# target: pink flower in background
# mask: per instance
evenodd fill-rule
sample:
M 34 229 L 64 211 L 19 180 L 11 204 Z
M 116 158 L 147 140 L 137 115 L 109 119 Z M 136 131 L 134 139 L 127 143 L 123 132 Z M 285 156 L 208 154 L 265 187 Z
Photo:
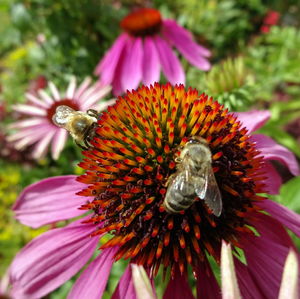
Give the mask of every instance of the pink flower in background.
M 98 83 L 91 85 L 91 78 L 86 78 L 79 87 L 76 84 L 76 79 L 73 77 L 70 82 L 66 92 L 62 95 L 53 83 L 49 81 L 50 94 L 41 88 L 37 92 L 38 96 L 32 93 L 26 93 L 26 97 L 28 101 L 26 104 L 18 104 L 13 106 L 13 110 L 17 112 L 21 115 L 21 119 L 10 125 L 10 129 L 15 129 L 17 132 L 8 137 L 8 141 L 13 142 L 15 148 L 20 150 L 33 145 L 32 155 L 34 159 L 39 159 L 45 156 L 47 153 L 49 145 L 51 145 L 51 152 L 53 160 L 58 158 L 67 140 L 67 132 L 63 129 L 59 128 L 52 123 L 52 117 L 55 112 L 57 107 L 61 105 L 65 105 L 77 110 L 85 111 L 92 108 L 101 111 L 114 102 L 101 100 L 110 90 L 110 86 L 104 86 Z
M 280 17 L 280 13 L 276 11 L 272 10 L 271 10 L 269 11 L 268 11 L 264 19 L 263 18 L 263 23 L 260 29 L 261 32 L 263 33 L 267 33 L 270 31 L 271 27 L 277 25 L 279 21 Z
M 113 91 L 115 95 L 119 95 L 124 91 L 137 88 L 141 81 L 146 85 L 159 81 L 161 68 L 164 75 L 172 85 L 185 82 L 185 74 L 179 59 L 173 51 L 172 47 L 176 48 L 191 64 L 200 69 L 206 71 L 210 69 L 210 64 L 207 59 L 210 55 L 210 51 L 195 42 L 192 37 L 191 33 L 179 25 L 173 20 L 168 19 L 164 20 L 158 10 L 148 8 L 144 8 L 135 11 L 124 18 L 121 23 L 121 27 L 124 31 L 117 39 L 113 45 L 96 67 L 95 74 L 99 75 L 101 84 L 109 84 L 113 86 Z
M 16 298 L 38 298 L 46 295 L 67 281 L 88 264 L 73 286 L 68 298 L 82 298 L 97 299 L 102 297 L 114 261 L 120 258 L 129 259 L 129 264 L 114 293 L 113 298 L 136 298 L 131 264 L 144 265 L 151 279 L 161 265 L 172 273 L 164 294 L 165 299 L 194 298 L 186 276 L 189 263 L 197 278 L 197 298 L 220 298 L 220 288 L 210 265 L 207 254 L 219 264 L 222 240 L 243 251 L 247 265 L 236 254 L 233 258 L 238 284 L 243 298 L 277 298 L 285 259 L 290 249 L 295 247 L 285 228 L 300 236 L 300 216 L 275 202 L 263 198 L 258 194 L 266 190 L 277 193 L 280 183 L 274 168 L 270 168 L 270 160 L 279 160 L 295 175 L 299 174 L 298 164 L 293 154 L 264 135 L 248 135 L 263 125 L 271 115 L 266 111 L 255 111 L 236 115 L 242 124 L 215 102 L 191 89 L 185 94 L 182 87 L 174 87 L 178 99 L 174 99 L 170 85 L 148 89 L 144 87 L 118 100 L 99 120 L 98 137 L 93 142 L 94 147 L 83 153 L 86 157 L 80 165 L 88 171 L 76 181 L 76 176 L 64 176 L 45 179 L 26 188 L 19 197 L 14 207 L 16 218 L 24 224 L 36 228 L 43 225 L 80 216 L 90 209 L 92 213 L 61 228 L 51 230 L 31 241 L 15 258 L 10 268 L 12 292 Z M 220 217 L 215 217 L 201 201 L 196 201 L 190 208 L 179 214 L 168 214 L 160 207 L 165 193 L 165 181 L 163 177 L 168 168 L 174 170 L 174 163 L 167 158 L 172 156 L 182 137 L 174 136 L 173 132 L 182 133 L 194 129 L 204 133 L 211 147 L 216 178 L 223 198 L 223 209 Z M 190 124 L 180 125 L 162 117 L 161 133 L 154 118 L 156 114 L 146 105 L 152 105 L 148 99 L 156 96 L 174 113 L 174 105 L 184 107 L 186 113 L 193 111 L 191 115 L 184 115 Z M 99 247 L 99 239 L 113 230 L 113 237 L 101 246 L 101 252 L 89 263 L 90 259 Z M 147 127 L 150 117 L 155 125 L 142 139 L 139 134 Z M 167 139 L 155 137 L 154 131 L 168 139 L 170 144 L 177 143 L 173 147 L 161 144 Z M 133 116 L 144 112 L 143 117 Z M 184 105 L 185 101 L 190 101 L 190 106 Z M 205 118 L 208 122 L 202 126 Z M 136 107 L 142 109 L 138 113 Z M 249 228 L 255 228 L 255 233 Z M 140 149 L 147 146 L 147 150 Z

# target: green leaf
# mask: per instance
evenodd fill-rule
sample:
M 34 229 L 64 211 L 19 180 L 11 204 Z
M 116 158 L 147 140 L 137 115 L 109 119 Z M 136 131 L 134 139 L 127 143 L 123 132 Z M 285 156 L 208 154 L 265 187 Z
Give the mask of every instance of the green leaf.
M 300 177 L 296 177 L 294 178 L 283 185 L 280 191 L 280 200 L 284 205 L 293 210 L 297 212 L 300 212 L 300 187 L 299 189 L 300 183 Z

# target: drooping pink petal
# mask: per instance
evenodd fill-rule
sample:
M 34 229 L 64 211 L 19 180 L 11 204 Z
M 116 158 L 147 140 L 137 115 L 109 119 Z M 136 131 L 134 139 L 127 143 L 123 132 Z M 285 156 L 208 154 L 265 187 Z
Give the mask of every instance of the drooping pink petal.
M 27 128 L 32 126 L 36 126 L 44 123 L 45 121 L 46 120 L 42 117 L 34 117 L 27 119 L 18 121 L 8 126 L 11 129 L 20 129 Z
M 110 106 L 114 104 L 115 104 L 116 100 L 117 99 L 110 99 L 112 100 L 104 101 L 100 103 L 96 106 L 97 111 L 100 112 L 107 109 Z
M 179 60 L 165 40 L 163 40 L 160 36 L 156 35 L 158 36 L 153 37 L 159 56 L 159 57 L 163 72 L 172 85 L 183 83 L 185 82 L 185 75 L 181 64 Z
M 203 299 L 201 298 L 212 299 L 220 299 L 221 297 L 221 291 L 217 281 L 213 272 L 211 269 L 210 265 L 207 263 L 200 263 L 198 269 L 196 270 L 197 280 L 197 299 Z
M 233 261 L 232 252 L 230 244 L 226 244 L 225 241 L 222 241 L 221 258 L 221 270 L 222 292 L 222 299 L 237 299 L 241 298 L 241 296 L 235 272 L 235 269 Z
M 97 108 L 100 106 L 104 105 L 106 101 L 106 100 L 101 99 L 105 96 L 111 91 L 111 86 L 107 85 L 108 86 L 105 86 L 97 88 L 96 89 L 92 95 L 84 101 L 81 101 L 80 107 L 81 105 L 81 110 L 85 111 L 89 109 L 94 108 L 99 112 L 101 111 Z M 99 87 L 100 85 L 98 81 Z M 97 86 L 97 82 L 95 85 Z
M 293 211 L 278 203 L 271 200 L 266 199 L 266 200 L 258 202 L 256 203 L 272 216 L 277 219 L 285 226 L 289 229 L 299 237 L 300 237 L 300 215 Z
M 81 223 L 82 219 L 63 228 L 54 229 L 43 234 L 33 240 L 22 249 L 17 255 L 13 261 L 10 268 L 10 278 L 15 296 L 19 299 L 18 294 L 25 294 L 29 298 L 39 298 L 44 296 L 54 290 L 67 281 L 79 271 L 87 262 L 91 257 L 96 248 L 100 237 L 90 237 L 90 234 L 95 230 L 95 226 Z
M 247 128 L 249 134 L 250 133 L 251 133 L 263 126 L 269 119 L 271 116 L 270 112 L 267 110 L 260 110 L 262 111 L 256 110 L 251 110 L 253 111 L 246 112 L 242 112 L 234 113 L 235 116 L 237 116 L 239 121 L 241 121 L 242 125 Z
M 153 38 L 148 36 L 144 40 L 144 48 L 143 65 L 142 63 L 143 69 L 143 82 L 145 85 L 149 85 L 159 81 L 160 73 L 160 64 L 158 55 L 155 43 L 154 44 Z
M 110 50 L 105 54 L 104 58 L 100 61 L 96 67 L 95 71 L 95 75 L 97 75 L 101 76 L 100 80 L 104 85 L 111 84 L 115 75 L 116 70 L 122 52 L 123 52 L 126 42 L 129 37 L 126 33 L 122 33 L 117 39 L 114 43 Z
M 279 194 L 280 187 L 282 183 L 282 180 L 279 174 L 269 161 L 265 161 L 265 162 L 262 168 L 261 169 L 262 172 L 264 172 L 264 176 L 267 178 L 261 181 L 265 184 L 264 190 L 267 191 L 268 194 Z
M 235 257 L 234 258 L 234 264 L 236 271 L 238 282 L 238 283 L 242 296 L 243 299 L 254 299 L 265 298 L 261 292 L 261 291 L 258 286 L 253 279 L 248 270 L 246 265 L 244 264 Z
M 53 130 L 49 130 L 42 138 L 42 139 L 37 142 L 34 147 L 32 155 L 35 159 L 39 159 L 44 157 L 46 155 L 48 147 L 51 142 L 53 137 L 57 131 L 56 127 L 55 129 L 54 127 Z
M 74 94 L 76 89 L 76 78 L 73 76 L 72 76 L 70 81 L 66 92 L 65 97 L 69 99 L 73 99 L 74 98 Z
M 143 51 L 143 46 L 141 38 L 132 38 L 128 40 L 127 49 L 127 53 L 124 59 L 124 63 L 123 70 L 121 77 L 121 83 L 124 90 L 129 90 L 137 88 L 142 78 L 142 73 Z
M 60 94 L 57 88 L 54 83 L 50 81 L 48 84 L 49 87 L 54 99 L 56 100 L 54 101 L 59 101 L 61 98 Z
M 190 31 L 187 30 L 176 23 L 176 21 L 169 19 L 165 20 L 163 20 L 163 31 L 167 29 L 174 37 L 173 38 L 177 38 L 177 41 L 181 40 L 184 43 L 189 45 L 194 52 L 201 55 L 201 56 L 208 57 L 211 55 L 211 52 L 207 49 L 198 44 L 194 41 L 193 42 L 193 37 Z
M 299 264 L 297 256 L 294 250 L 290 250 L 286 260 L 282 277 L 282 280 L 279 293 L 278 299 L 282 299 L 299 298 L 299 285 L 298 281 L 299 269 Z
M 39 89 L 38 92 L 39 96 L 43 99 L 46 104 L 47 102 L 50 107 L 51 103 L 52 105 L 54 101 L 45 90 L 41 89 Z
M 133 283 L 131 266 L 129 265 L 128 265 L 117 286 L 111 298 L 112 299 L 137 299 L 136 294 Z
M 62 129 L 59 130 L 58 129 L 53 138 L 53 139 L 51 147 L 52 157 L 55 160 L 57 160 L 60 154 L 64 147 L 67 140 L 68 134 L 68 133 L 66 130 Z
M 183 299 L 181 298 L 190 299 L 194 299 L 191 289 L 184 275 L 181 275 L 179 269 L 176 269 L 175 273 L 174 278 L 170 278 L 170 280 L 163 296 L 163 299 Z
M 187 34 L 185 29 L 178 25 L 175 21 L 171 20 L 163 20 L 162 33 L 166 39 L 170 41 L 182 54 L 190 63 L 200 69 L 205 70 L 209 70 L 211 66 L 208 60 L 203 57 L 205 56 L 209 56 L 210 52 L 204 48 L 200 48 L 192 39 L 189 34 Z
M 118 248 L 114 247 L 112 248 L 108 248 L 103 250 L 98 256 L 86 269 L 80 276 L 72 288 L 67 298 L 70 299 L 86 298 L 89 299 L 97 299 L 102 298 L 108 279 L 110 272 L 112 266 L 114 261 L 113 257 L 116 252 Z
M 38 116 L 46 116 L 46 111 L 44 109 L 31 105 L 22 104 L 18 104 L 13 106 L 13 110 L 27 115 Z
M 114 76 L 112 84 L 113 89 L 113 93 L 116 97 L 117 96 L 121 95 L 124 91 L 124 90 L 121 83 L 121 77 L 123 73 L 124 67 L 124 61 L 127 54 L 127 47 L 125 47 L 120 56 L 118 65 L 116 67 Z
M 49 126 L 50 125 L 42 123 L 44 124 L 35 125 L 24 129 L 12 135 L 8 136 L 7 140 L 14 143 L 14 147 L 18 149 L 22 149 L 26 146 L 33 144 L 38 141 L 42 139 L 49 131 Z
M 261 151 L 261 153 L 267 161 L 268 160 L 277 160 L 281 162 L 286 166 L 287 166 L 291 173 L 296 176 L 300 174 L 298 163 L 293 153 L 286 148 L 278 144 L 272 139 L 270 137 L 260 134 L 256 134 L 251 137 L 251 140 L 257 143 L 257 149 Z
M 21 223 L 34 228 L 37 228 L 46 224 L 52 223 L 68 219 L 82 215 L 86 211 L 77 209 L 86 202 L 86 198 L 75 194 L 87 186 L 76 181 L 76 176 L 70 175 L 67 176 L 63 176 L 53 177 L 42 180 L 27 187 L 21 193 L 13 207 L 16 219 L 18 219 Z
M 260 235 L 260 236 L 249 235 L 244 235 L 240 241 L 243 247 L 249 273 L 259 288 L 266 298 L 277 298 L 285 259 L 288 253 L 290 248 L 295 248 L 292 241 L 283 227 L 278 221 L 267 215 L 263 214 L 258 215 L 256 212 L 256 219 L 254 225 Z
M 132 273 L 133 283 L 137 298 L 140 299 L 156 299 L 154 283 L 153 278 L 151 282 L 150 279 L 147 273 L 142 265 L 131 264 L 131 269 Z
M 86 77 L 84 80 L 79 86 L 75 92 L 74 97 L 75 101 L 76 100 L 80 99 L 81 96 L 85 91 L 91 83 L 92 79 L 90 77 Z
M 36 105 L 44 109 L 50 108 L 49 107 L 50 105 L 49 104 L 44 102 L 32 94 L 30 93 L 25 93 L 25 97 L 32 103 L 35 105 Z

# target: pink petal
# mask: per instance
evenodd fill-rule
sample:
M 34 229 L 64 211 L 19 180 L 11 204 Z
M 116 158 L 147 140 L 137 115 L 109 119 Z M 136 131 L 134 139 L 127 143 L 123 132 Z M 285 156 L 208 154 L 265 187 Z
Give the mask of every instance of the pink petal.
M 164 294 L 162 299 L 183 299 L 181 298 L 188 299 L 194 299 L 194 297 L 192 293 L 191 288 L 189 285 L 185 276 L 181 275 L 178 269 L 176 269 L 175 274 L 173 280 L 171 277 Z
M 38 98 L 33 95 L 34 94 L 29 93 L 25 93 L 25 97 L 33 104 L 38 106 L 43 109 L 45 109 L 49 108 L 50 105 L 49 104 L 42 101 Z
M 266 161 L 265 162 L 262 168 L 260 169 L 265 173 L 264 176 L 268 177 L 262 181 L 266 185 L 264 188 L 267 192 L 269 194 L 279 194 L 280 187 L 282 183 L 282 180 L 276 169 L 274 168 L 270 162 Z
M 180 40 L 185 43 L 189 44 L 189 45 L 196 53 L 202 55 L 200 56 L 208 57 L 211 55 L 210 51 L 202 46 L 193 41 L 193 37 L 191 33 L 187 30 L 176 23 L 176 21 L 169 19 L 165 20 L 163 20 L 163 30 L 167 29 L 168 31 L 172 33 L 172 35 L 178 35 L 178 40 Z
M 13 110 L 19 112 L 23 114 L 35 116 L 46 116 L 46 110 L 42 108 L 37 107 L 32 105 L 20 104 L 13 106 Z
M 39 89 L 38 92 L 39 96 L 44 100 L 44 102 L 48 104 L 49 106 L 53 104 L 54 100 L 50 97 L 46 91 L 42 89 Z
M 221 258 L 221 270 L 222 292 L 222 299 L 233 299 L 233 298 L 237 299 L 241 298 L 241 296 L 239 288 L 237 281 L 234 265 L 233 260 L 231 246 L 224 241 L 222 241 Z
M 241 239 L 241 243 L 243 246 L 244 252 L 247 262 L 248 271 L 259 288 L 266 298 L 277 298 L 285 259 L 291 247 L 295 248 L 290 238 L 285 230 L 279 222 L 268 215 L 256 213 L 255 217 L 257 218 L 254 225 L 261 236 L 246 235 Z
M 46 224 L 52 223 L 73 218 L 83 214 L 86 211 L 77 209 L 88 200 L 84 197 L 75 194 L 87 186 L 76 181 L 76 176 L 70 175 L 68 176 L 62 176 L 54 177 L 42 180 L 27 187 L 21 193 L 13 207 L 16 219 L 18 219 L 21 223 L 34 228 L 37 228 Z
M 61 129 L 59 131 L 58 129 L 53 138 L 51 149 L 52 154 L 52 158 L 55 160 L 58 159 L 60 154 L 64 147 L 67 140 L 68 134 L 67 130 Z
M 91 82 L 92 81 L 90 77 L 86 77 L 82 83 L 80 85 L 75 92 L 74 97 L 75 101 L 76 100 L 81 97 L 82 93 L 84 93 L 86 89 L 87 89 Z
M 143 68 L 143 82 L 145 85 L 149 85 L 159 81 L 160 75 L 160 64 L 158 54 L 153 38 L 149 37 L 146 37 L 144 41 L 144 47 Z
M 123 71 L 121 77 L 121 83 L 124 90 L 129 90 L 137 88 L 142 78 L 142 71 L 143 51 L 142 38 L 131 38 L 127 43 L 127 52 L 124 61 Z
M 58 129 L 56 128 L 51 130 L 50 130 L 38 141 L 34 147 L 32 155 L 34 159 L 39 159 L 43 158 L 46 154 L 48 149 L 48 147 L 51 142 L 53 137 L 57 131 Z
M 137 265 L 132 263 L 131 266 L 133 282 L 134 288 L 138 299 L 156 299 L 154 283 L 153 278 L 151 282 L 150 279 L 147 273 L 142 265 Z
M 45 123 L 45 118 L 43 117 L 31 117 L 31 118 L 23 120 L 18 121 L 9 125 L 9 128 L 12 129 L 16 128 L 17 129 L 22 129 L 27 128 L 32 126 L 36 126 Z
M 137 299 L 136 293 L 134 288 L 132 276 L 132 271 L 130 266 L 129 264 L 126 269 L 119 282 L 116 289 L 113 294 L 111 298 L 112 299 Z
M 293 153 L 286 148 L 276 143 L 274 140 L 267 136 L 260 134 L 256 134 L 251 137 L 251 140 L 257 143 L 257 149 L 260 150 L 262 155 L 264 156 L 265 160 L 277 160 L 281 162 L 286 166 L 287 166 L 291 173 L 296 176 L 300 174 L 298 163 Z
M 256 203 L 272 216 L 282 223 L 285 226 L 293 232 L 299 237 L 300 237 L 300 215 L 280 204 L 271 200 L 266 199 L 268 200 L 261 201 Z
M 15 258 L 10 268 L 10 276 L 14 294 L 18 298 L 17 293 L 26 294 L 28 298 L 39 298 L 44 296 L 54 290 L 75 275 L 87 262 L 91 257 L 96 248 L 100 237 L 90 237 L 90 234 L 95 230 L 95 226 L 91 223 L 90 225 L 79 223 L 83 220 L 79 220 L 66 227 L 51 230 L 34 239 L 19 252 Z
M 159 56 L 159 57 L 163 72 L 172 85 L 183 83 L 185 82 L 185 75 L 183 69 L 179 60 L 165 40 L 164 40 L 159 36 L 158 35 L 152 38 L 154 39 L 156 45 Z
M 114 43 L 110 50 L 106 53 L 104 57 L 98 64 L 95 70 L 95 74 L 101 76 L 101 77 L 100 81 L 105 85 L 109 84 L 113 81 L 116 71 L 117 66 L 119 63 L 119 61 L 121 54 L 124 50 L 125 45 L 128 38 L 129 38 L 127 34 L 123 33 L 117 39 Z
M 197 277 L 197 298 L 200 299 L 204 298 L 209 299 L 220 299 L 221 297 L 221 291 L 217 281 L 214 274 L 211 269 L 210 265 L 205 263 L 200 263 L 196 273 Z
M 114 260 L 113 258 L 118 248 L 114 247 L 112 248 L 108 248 L 103 250 L 98 256 L 86 269 L 80 276 L 72 288 L 70 293 L 67 298 L 70 299 L 86 298 L 89 299 L 97 299 L 102 298 L 107 283 L 111 268 L 113 264 Z
M 241 262 L 235 257 L 234 256 L 234 261 L 238 282 L 238 283 L 242 296 L 243 299 L 265 298 L 261 292 L 258 286 L 254 280 L 253 279 L 248 270 L 246 265 L 245 265 Z
M 299 269 L 299 264 L 297 254 L 292 250 L 290 250 L 286 260 L 282 277 L 282 280 L 280 289 L 278 299 L 282 299 L 299 298 L 299 285 L 298 281 Z
M 178 25 L 175 21 L 171 20 L 164 20 L 163 25 L 162 32 L 166 39 L 171 41 L 171 42 L 182 54 L 191 64 L 200 69 L 205 70 L 209 70 L 211 66 L 208 60 L 202 57 L 205 56 L 209 56 L 210 52 L 204 48 L 200 48 L 192 39 L 189 34 L 187 34 L 185 29 Z
M 76 89 L 76 78 L 73 76 L 72 76 L 67 89 L 65 97 L 69 99 L 73 99 L 74 98 L 74 94 Z
M 59 101 L 61 98 L 60 94 L 57 88 L 54 83 L 50 81 L 48 85 L 49 85 L 49 87 L 54 99 L 57 101 Z
M 116 97 L 117 96 L 121 95 L 124 91 L 124 90 L 121 83 L 121 76 L 123 72 L 124 68 L 124 61 L 127 54 L 126 48 L 121 54 L 120 57 L 119 62 L 116 68 L 115 73 L 112 84 L 113 88 L 113 93 Z
M 238 117 L 238 119 L 242 124 L 242 126 L 246 127 L 248 131 L 248 133 L 251 133 L 256 130 L 263 126 L 269 119 L 271 116 L 270 112 L 267 110 L 263 110 L 261 111 L 257 110 L 253 110 L 248 112 L 244 112 L 234 113 L 234 115 Z
M 94 108 L 99 112 L 98 107 L 99 106 L 103 104 L 104 100 L 101 100 L 102 98 L 108 94 L 111 90 L 111 86 L 108 85 L 100 88 L 97 87 L 97 82 L 96 84 L 96 88 L 92 95 L 87 99 L 84 102 L 80 100 L 81 104 L 81 108 L 84 112 L 85 111 L 89 109 Z

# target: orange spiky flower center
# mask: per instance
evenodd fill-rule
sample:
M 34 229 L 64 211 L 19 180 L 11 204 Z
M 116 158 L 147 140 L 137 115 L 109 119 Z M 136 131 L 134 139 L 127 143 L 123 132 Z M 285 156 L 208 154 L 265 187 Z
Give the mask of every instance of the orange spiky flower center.
M 162 21 L 160 13 L 158 10 L 147 8 L 142 8 L 133 12 L 128 15 L 122 20 L 120 25 L 122 29 L 131 35 L 136 36 L 141 36 L 152 35 L 160 31 Z
M 135 91 L 129 92 L 123 97 L 119 97 L 116 103 L 99 117 L 98 127 L 90 149 L 84 152 L 86 158 L 79 165 L 87 171 L 78 180 L 89 185 L 80 195 L 92 197 L 81 209 L 93 210 L 93 216 L 88 220 L 97 226 L 93 235 L 109 232 L 113 237 L 100 248 L 119 246 L 115 259 L 125 258 L 151 269 L 151 273 L 155 276 L 161 264 L 165 269 L 178 267 L 182 273 L 186 271 L 188 263 L 194 268 L 206 259 L 207 254 L 212 255 L 218 263 L 222 239 L 230 242 L 235 246 L 239 246 L 238 232 L 253 233 L 247 226 L 251 224 L 245 216 L 247 212 L 257 209 L 254 202 L 263 199 L 255 194 L 263 191 L 261 168 L 262 160 L 247 134 L 247 130 L 217 102 L 193 89 L 185 90 L 183 85 L 177 86 L 155 84 L 149 88 L 144 86 Z M 167 189 L 166 184 L 168 179 L 176 170 L 176 158 L 179 148 L 184 145 L 191 136 L 199 136 L 207 140 L 212 156 L 212 167 L 222 196 L 223 208 L 221 215 L 217 218 L 205 204 L 203 200 L 195 200 L 191 207 L 178 214 L 166 213 L 163 203 Z

